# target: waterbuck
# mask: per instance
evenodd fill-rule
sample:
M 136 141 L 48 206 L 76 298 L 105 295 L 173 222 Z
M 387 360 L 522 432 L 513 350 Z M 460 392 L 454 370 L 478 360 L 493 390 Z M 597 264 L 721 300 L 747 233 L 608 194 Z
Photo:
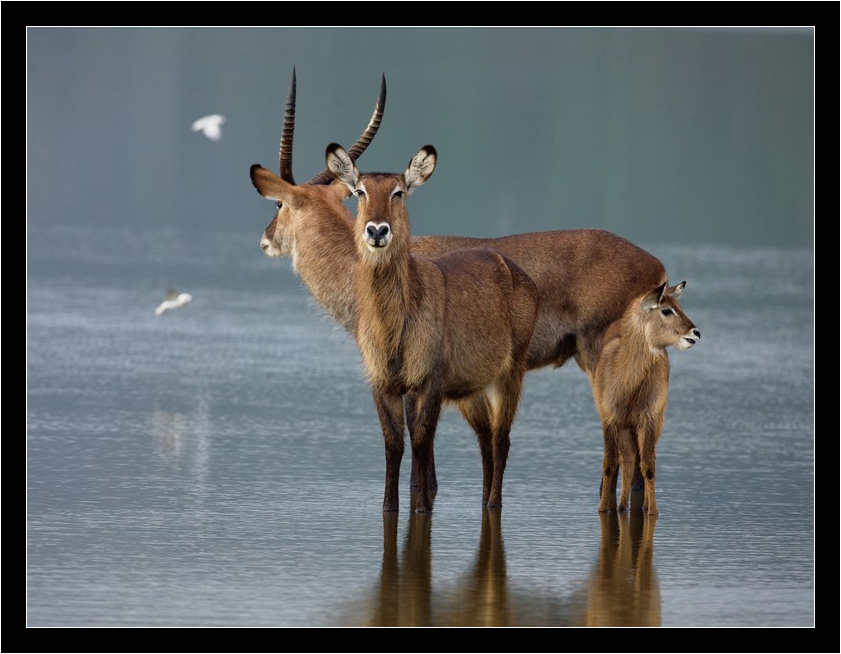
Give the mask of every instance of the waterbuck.
M 417 467 L 418 512 L 430 510 L 427 486 L 429 458 L 443 401 L 455 402 L 477 431 L 483 461 L 483 502 L 493 508 L 502 504 L 502 481 L 510 443 L 510 434 L 526 368 L 526 356 L 538 309 L 539 293 L 531 279 L 513 261 L 490 249 L 463 250 L 432 258 L 413 255 L 410 248 L 410 225 L 405 203 L 409 195 L 432 176 L 438 156 L 433 146 L 425 146 L 414 156 L 404 174 L 360 174 L 347 152 L 336 144 L 329 145 L 326 155 L 328 169 L 359 198 L 354 234 L 357 256 L 353 275 L 358 314 L 356 337 L 384 434 L 387 468 L 383 510 L 397 510 L 399 467 L 403 452 L 403 398 L 405 394 L 413 457 Z
M 411 237 L 411 251 L 416 255 L 435 257 L 460 249 L 491 248 L 515 261 L 538 286 L 541 304 L 527 358 L 528 369 L 563 365 L 572 356 L 591 380 L 606 328 L 621 316 L 630 301 L 666 280 L 665 269 L 656 257 L 618 236 L 600 229 L 548 231 L 495 238 L 444 236 Z M 286 183 L 286 201 L 278 201 L 276 213 L 259 241 L 264 252 L 271 257 L 291 256 L 294 269 L 318 303 L 348 332 L 355 335 L 358 310 L 351 276 L 342 273 L 354 266 L 356 251 L 353 241 L 354 219 L 340 201 L 350 195 L 346 185 L 334 183 L 329 171 L 322 172 L 304 184 L 296 186 L 291 173 L 292 142 L 295 114 L 294 76 L 286 106 L 280 149 L 280 176 Z M 384 111 L 385 79 L 370 125 L 349 154 L 357 157 L 375 135 Z M 251 178 L 257 188 L 274 174 L 254 165 Z M 436 484 L 434 460 L 430 464 L 430 484 Z M 416 470 L 413 461 L 412 478 L 416 484 Z
M 666 347 L 673 346 L 681 350 L 691 348 L 700 338 L 700 332 L 683 312 L 678 302 L 686 282 L 668 288 L 666 283 L 631 301 L 623 315 L 607 329 L 593 379 L 594 399 L 603 424 L 604 454 L 601 493 L 599 512 L 606 512 L 610 510 L 611 499 L 615 500 L 616 476 L 621 465 L 622 487 L 618 509 L 626 510 L 633 478 L 638 468 L 642 474 L 645 494 L 643 511 L 651 515 L 657 515 L 655 495 L 655 446 L 663 428 L 668 388 L 669 362 Z

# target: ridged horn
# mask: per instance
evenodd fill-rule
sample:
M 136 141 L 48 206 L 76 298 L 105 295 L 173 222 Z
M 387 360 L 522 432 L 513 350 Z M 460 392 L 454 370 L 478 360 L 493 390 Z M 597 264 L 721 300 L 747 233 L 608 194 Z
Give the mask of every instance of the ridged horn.
M 292 148 L 294 132 L 296 97 L 296 73 L 294 65 L 285 109 L 283 127 L 280 144 L 279 153 L 279 177 L 290 184 L 295 184 L 292 172 Z
M 386 98 L 386 81 L 383 73 L 379 94 L 372 117 L 363 133 L 352 147 L 347 151 L 352 161 L 355 161 L 362 154 L 372 141 L 380 126 L 383 116 Z M 327 184 L 333 181 L 333 174 L 326 169 L 305 183 L 313 185 Z

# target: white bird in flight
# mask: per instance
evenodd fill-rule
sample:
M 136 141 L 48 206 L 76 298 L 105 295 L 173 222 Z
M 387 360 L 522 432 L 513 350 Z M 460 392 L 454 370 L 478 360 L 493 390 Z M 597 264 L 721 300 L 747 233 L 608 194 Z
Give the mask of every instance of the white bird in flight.
M 203 117 L 195 121 L 192 125 L 192 130 L 196 132 L 200 131 L 208 138 L 214 141 L 219 141 L 222 136 L 221 126 L 226 120 L 224 116 L 219 114 L 214 114 Z
M 179 293 L 175 290 L 171 289 L 167 292 L 166 300 L 159 305 L 155 310 L 155 314 L 159 316 L 172 309 L 183 307 L 190 303 L 193 299 L 191 295 L 187 293 Z

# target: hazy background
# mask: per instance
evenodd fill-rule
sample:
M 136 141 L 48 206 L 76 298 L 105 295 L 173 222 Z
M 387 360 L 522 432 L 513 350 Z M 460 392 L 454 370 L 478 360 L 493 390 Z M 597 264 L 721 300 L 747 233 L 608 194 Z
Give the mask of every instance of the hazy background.
M 702 242 L 775 245 L 810 245 L 813 240 L 813 31 L 809 28 L 730 29 L 642 28 L 318 28 L 57 27 L 28 29 L 28 152 L 30 229 L 75 220 L 111 225 L 184 226 L 199 229 L 260 231 L 270 210 L 248 183 L 248 166 L 256 162 L 276 168 L 279 129 L 291 68 L 298 66 L 298 106 L 294 167 L 299 182 L 323 169 L 323 152 L 331 140 L 350 147 L 370 118 L 382 72 L 389 83 L 384 123 L 373 146 L 358 162 L 362 171 L 402 171 L 412 154 L 429 142 L 440 152 L 434 181 L 411 199 L 414 232 L 490 235 L 558 228 L 603 227 L 637 242 Z M 192 121 L 213 112 L 227 116 L 222 142 L 214 143 L 190 131 Z
M 27 55 L 27 625 L 32 626 L 263 626 L 361 624 L 523 625 L 806 626 L 814 625 L 814 413 L 813 32 L 809 29 L 431 28 L 29 28 Z M 252 189 L 247 170 L 255 161 L 274 168 L 291 66 L 299 72 L 294 171 L 300 182 L 322 169 L 325 146 L 335 140 L 349 148 L 371 116 L 382 72 L 388 80 L 386 118 L 360 169 L 400 171 L 423 144 L 433 143 L 441 156 L 434 178 L 409 201 L 415 233 L 503 234 L 543 229 L 601 227 L 619 233 L 661 258 L 673 281 L 689 280 L 682 306 L 704 335 L 697 347 L 671 357 L 669 408 L 657 451 L 658 519 L 596 514 L 602 455 L 601 428 L 587 379 L 574 364 L 527 374 L 505 477 L 505 505 L 500 518 L 482 510 L 480 460 L 474 438 L 457 412 L 443 413 L 434 443 L 439 487 L 432 515 L 418 516 L 409 510 L 408 455 L 403 458 L 399 515 L 382 516 L 384 445 L 354 341 L 321 314 L 285 260 L 267 258 L 257 246 L 274 208 Z M 193 120 L 218 111 L 227 117 L 219 143 L 190 131 Z M 195 296 L 191 306 L 157 317 L 153 311 L 172 285 Z

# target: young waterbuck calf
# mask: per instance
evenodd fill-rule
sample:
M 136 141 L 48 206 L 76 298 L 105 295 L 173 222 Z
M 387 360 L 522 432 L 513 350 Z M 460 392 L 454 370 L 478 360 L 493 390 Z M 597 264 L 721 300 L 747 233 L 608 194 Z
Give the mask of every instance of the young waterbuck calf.
M 360 174 L 347 152 L 335 143 L 327 148 L 327 168 L 359 198 L 355 228 L 355 242 L 358 254 L 354 272 L 354 286 L 358 309 L 356 339 L 372 389 L 385 440 L 387 470 L 383 509 L 397 511 L 399 467 L 403 452 L 403 394 L 418 480 L 417 511 L 430 511 L 427 483 L 433 440 L 443 401 L 454 401 L 477 433 L 483 461 L 483 501 L 493 508 L 501 505 L 502 480 L 510 442 L 509 437 L 527 365 L 527 351 L 536 320 L 539 293 L 533 281 L 511 260 L 491 249 L 462 250 L 434 258 L 416 257 L 410 251 L 410 226 L 405 200 L 417 187 L 425 183 L 434 171 L 437 155 L 433 146 L 425 146 L 414 156 L 404 174 Z
M 663 427 L 668 387 L 669 363 L 666 347 L 673 346 L 681 350 L 691 348 L 700 338 L 700 332 L 682 311 L 678 301 L 687 282 L 669 288 L 665 282 L 645 295 L 632 301 L 621 318 L 613 323 L 606 332 L 593 379 L 594 399 L 602 420 L 604 439 L 603 471 L 599 512 L 609 512 L 611 498 L 615 500 L 617 468 L 621 465 L 622 487 L 618 509 L 626 510 L 635 470 L 639 469 L 643 476 L 645 497 L 642 510 L 651 515 L 657 515 L 655 495 L 655 446 Z

